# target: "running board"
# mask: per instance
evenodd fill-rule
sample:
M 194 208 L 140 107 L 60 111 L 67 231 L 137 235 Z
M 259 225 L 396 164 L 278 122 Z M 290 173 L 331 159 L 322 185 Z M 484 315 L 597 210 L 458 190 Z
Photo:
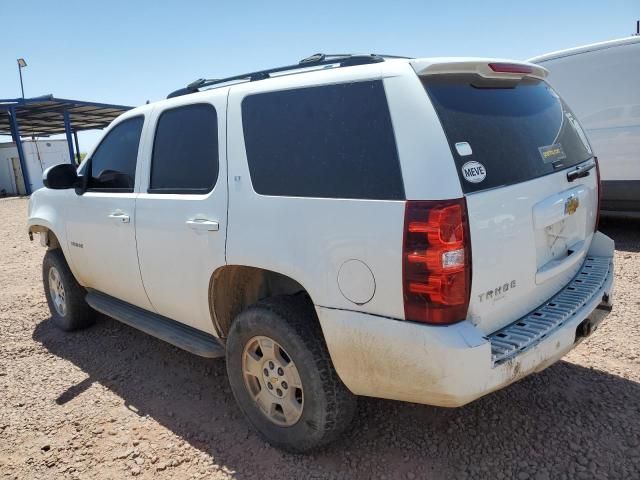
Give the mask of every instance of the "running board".
M 225 353 L 224 347 L 217 338 L 209 334 L 165 317 L 148 311 L 122 301 L 98 291 L 90 290 L 86 297 L 87 303 L 95 310 L 130 326 L 167 342 L 175 346 L 200 356 L 210 358 L 224 357 Z

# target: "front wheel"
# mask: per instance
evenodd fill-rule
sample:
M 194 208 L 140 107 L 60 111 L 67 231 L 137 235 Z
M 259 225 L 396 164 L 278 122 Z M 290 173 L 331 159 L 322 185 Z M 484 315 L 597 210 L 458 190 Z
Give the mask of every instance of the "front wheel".
M 70 331 L 90 326 L 94 321 L 95 313 L 85 301 L 86 291 L 76 280 L 68 266 L 61 249 L 54 249 L 46 252 L 43 262 L 43 281 L 46 299 L 51 313 L 52 319 L 56 326 L 65 331 Z
M 227 339 L 227 369 L 232 390 L 240 408 L 253 426 L 272 444 L 287 451 L 300 452 L 308 451 L 326 444 L 337 438 L 349 426 L 355 411 L 356 399 L 342 383 L 334 369 L 312 304 L 303 295 L 274 297 L 264 300 L 242 312 L 233 323 Z

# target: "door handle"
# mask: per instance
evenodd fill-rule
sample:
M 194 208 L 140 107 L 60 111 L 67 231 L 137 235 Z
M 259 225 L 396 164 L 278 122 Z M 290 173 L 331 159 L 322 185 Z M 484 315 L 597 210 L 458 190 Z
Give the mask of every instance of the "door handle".
M 210 220 L 203 218 L 195 218 L 197 219 L 187 220 L 186 225 L 190 228 L 197 231 L 219 231 L 219 223 L 216 221 Z
M 107 217 L 117 222 L 118 223 L 129 223 L 130 221 L 130 216 L 122 212 L 116 212 L 109 214 Z

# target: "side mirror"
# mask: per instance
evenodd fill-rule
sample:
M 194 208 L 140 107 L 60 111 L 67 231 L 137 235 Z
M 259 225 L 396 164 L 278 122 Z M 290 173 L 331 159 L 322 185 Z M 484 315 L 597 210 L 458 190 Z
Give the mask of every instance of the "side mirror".
M 77 173 L 76 168 L 74 165 L 67 163 L 62 164 L 55 165 L 46 169 L 43 174 L 43 183 L 46 188 L 55 189 L 66 189 L 78 187 L 80 178 Z

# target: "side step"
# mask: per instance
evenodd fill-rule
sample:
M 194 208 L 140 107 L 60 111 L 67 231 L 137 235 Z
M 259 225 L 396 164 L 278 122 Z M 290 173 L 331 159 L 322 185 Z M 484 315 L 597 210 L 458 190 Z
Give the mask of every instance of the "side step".
M 167 342 L 175 346 L 200 356 L 210 358 L 225 357 L 225 348 L 217 338 L 209 334 L 152 312 L 142 309 L 100 292 L 92 290 L 86 296 L 87 303 L 94 309 L 121 322 Z

